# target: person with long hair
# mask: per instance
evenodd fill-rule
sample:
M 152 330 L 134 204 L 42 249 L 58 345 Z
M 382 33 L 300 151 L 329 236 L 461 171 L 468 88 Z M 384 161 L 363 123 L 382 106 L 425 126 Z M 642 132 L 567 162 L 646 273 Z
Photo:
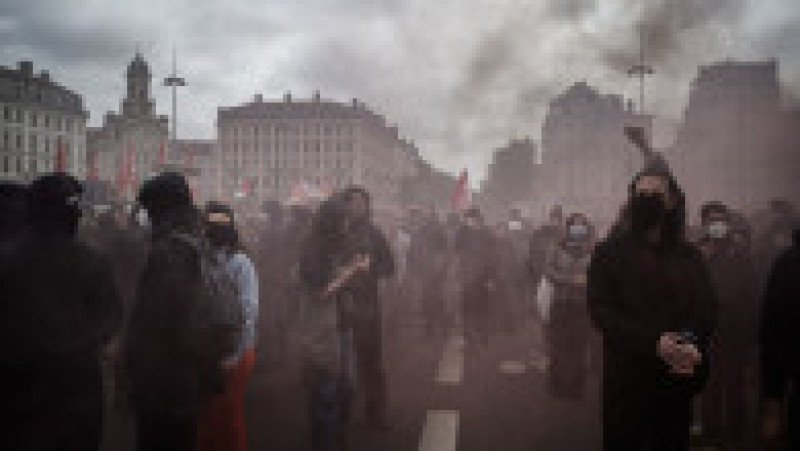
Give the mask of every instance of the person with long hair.
M 314 218 L 309 235 L 303 244 L 300 263 L 300 276 L 304 289 L 304 375 L 309 397 L 308 402 L 311 431 L 311 448 L 315 451 L 340 451 L 346 449 L 346 425 L 349 419 L 355 390 L 354 295 L 354 279 L 368 270 L 369 260 L 365 256 L 354 252 L 346 243 L 345 209 L 342 200 L 335 197 L 322 202 Z
M 203 215 L 205 235 L 216 256 L 225 267 L 233 281 L 243 309 L 245 321 L 238 349 L 221 363 L 224 368 L 225 379 L 222 391 L 211 398 L 201 411 L 198 430 L 198 451 L 246 451 L 246 432 L 243 401 L 246 385 L 253 371 L 256 357 L 255 353 L 256 321 L 258 309 L 258 280 L 253 263 L 244 251 L 234 219 L 234 213 L 229 206 L 215 202 L 208 202 Z

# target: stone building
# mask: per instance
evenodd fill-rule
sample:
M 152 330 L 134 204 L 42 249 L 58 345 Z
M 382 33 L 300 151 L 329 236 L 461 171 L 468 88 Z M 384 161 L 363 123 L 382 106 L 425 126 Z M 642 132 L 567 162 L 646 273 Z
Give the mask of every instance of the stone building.
M 172 165 L 178 167 L 185 175 L 198 205 L 202 205 L 209 201 L 217 199 L 217 189 L 216 184 L 218 168 L 215 152 L 216 146 L 216 140 L 182 139 L 174 143 Z
M 535 216 L 543 218 L 553 205 L 562 205 L 566 213 L 577 212 L 587 213 L 592 220 L 605 227 L 615 220 L 620 206 L 626 199 L 628 185 L 634 175 L 642 166 L 644 159 L 642 153 L 629 142 L 624 133 L 625 126 L 639 126 L 645 129 L 647 136 L 652 135 L 652 117 L 635 113 L 631 102 L 624 103 L 622 96 L 601 94 L 584 82 L 578 82 L 551 101 L 542 129 L 542 162 L 534 171 L 532 194 Z
M 85 109 L 81 96 L 54 82 L 46 70 L 34 75 L 32 62 L 22 60 L 15 69 L 0 65 L 0 129 L 2 136 L 0 147 L 0 180 L 28 182 L 41 174 L 61 169 L 82 180 L 85 175 L 86 145 L 86 124 L 89 115 Z
M 155 104 L 150 94 L 151 90 L 152 75 L 148 65 L 140 53 L 136 53 L 126 70 L 126 94 L 121 103 L 121 113 L 107 112 L 104 118 L 102 127 L 90 129 L 88 133 L 88 170 L 98 180 L 110 182 L 116 187 L 120 198 L 124 200 L 134 199 L 140 183 L 158 172 L 170 159 L 168 136 L 168 117 L 155 114 Z
M 532 194 L 533 178 L 536 167 L 537 153 L 536 143 L 531 139 L 527 137 L 522 139 L 513 139 L 505 146 L 496 151 L 488 168 L 487 175 L 481 187 L 480 198 L 484 200 L 484 206 L 493 216 L 504 217 L 510 208 L 517 208 L 529 203 Z
M 414 168 L 415 149 L 412 143 L 400 138 L 397 128 L 388 125 L 384 117 L 373 112 L 355 98 L 350 104 L 323 99 L 317 91 L 311 99 L 294 99 L 289 92 L 280 100 L 265 101 L 259 94 L 250 102 L 239 106 L 219 108 L 217 117 L 218 197 L 229 200 L 243 185 L 250 187 L 250 199 L 260 203 L 268 199 L 287 200 L 298 184 L 317 187 L 325 191 L 340 189 L 350 184 L 362 185 L 370 191 L 377 205 L 394 205 L 398 199 L 401 179 Z
M 741 62 L 728 61 L 698 68 L 698 74 L 692 85 L 690 97 L 674 146 L 670 153 L 676 173 L 687 191 L 690 207 L 694 213 L 700 204 L 709 200 L 719 200 L 739 209 L 750 211 L 763 207 L 771 198 L 782 197 L 798 201 L 798 175 L 800 164 L 797 140 L 797 116 L 782 106 L 781 88 L 778 79 L 778 65 L 776 61 L 758 62 Z

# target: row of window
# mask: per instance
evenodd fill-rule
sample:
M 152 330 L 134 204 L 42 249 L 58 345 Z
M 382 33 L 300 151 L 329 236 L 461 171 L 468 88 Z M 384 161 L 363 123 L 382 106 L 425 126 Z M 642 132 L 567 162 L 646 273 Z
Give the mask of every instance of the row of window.
M 10 124 L 27 124 L 29 127 L 49 129 L 55 131 L 63 131 L 72 132 L 74 127 L 76 132 L 81 132 L 81 121 L 76 121 L 69 117 L 59 117 L 48 112 L 26 111 L 22 108 L 17 108 L 7 105 L 3 106 L 3 122 Z M 25 118 L 27 115 L 27 122 Z
M 346 124 L 313 124 L 307 123 L 302 125 L 296 124 L 274 124 L 247 126 L 235 126 L 231 127 L 227 130 L 223 129 L 220 134 L 223 137 L 233 137 L 233 138 L 250 136 L 255 137 L 272 135 L 276 137 L 287 136 L 353 136 L 357 126 Z
M 6 156 L 8 155 L 2 157 L 2 165 L 0 168 L 3 174 L 22 173 L 23 171 L 23 157 L 13 156 Z M 28 159 L 28 171 L 31 173 L 39 173 L 40 171 L 43 173 L 51 172 L 54 168 L 52 159 L 42 159 L 41 161 L 37 159 Z
M 25 150 L 23 140 L 24 136 L 20 133 L 14 133 L 8 130 L 3 130 L 3 149 L 20 151 Z M 44 136 L 42 141 L 44 154 L 48 154 L 56 149 L 58 138 L 52 139 L 48 136 Z M 39 149 L 39 136 L 35 134 L 29 134 L 28 147 L 27 151 L 31 153 L 38 153 Z M 71 149 L 71 145 L 70 141 L 66 139 L 62 141 L 64 149 L 68 153 Z
M 301 161 L 292 159 L 283 159 L 277 161 L 277 168 L 322 168 L 322 160 L 316 159 L 306 159 Z M 249 160 L 245 158 L 240 160 L 230 159 L 224 159 L 223 164 L 227 167 L 240 167 L 259 166 L 258 160 Z M 353 160 L 340 160 L 325 160 L 325 168 L 350 169 L 353 167 Z M 272 161 L 265 161 L 261 166 L 266 169 L 272 169 L 276 167 Z
M 223 142 L 223 149 L 231 149 L 234 153 L 241 150 L 246 152 L 252 150 L 256 152 L 262 151 L 267 152 L 273 150 L 280 152 L 281 150 L 289 152 L 314 152 L 318 153 L 324 149 L 337 152 L 352 152 L 354 148 L 353 141 L 338 141 L 331 143 L 324 144 L 318 140 L 283 142 L 278 142 L 273 146 L 271 142 L 255 142 L 234 140 L 232 141 Z

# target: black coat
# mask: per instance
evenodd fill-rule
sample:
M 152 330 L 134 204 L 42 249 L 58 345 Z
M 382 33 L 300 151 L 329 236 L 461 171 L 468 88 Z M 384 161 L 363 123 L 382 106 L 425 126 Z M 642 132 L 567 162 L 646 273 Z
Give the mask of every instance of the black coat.
M 53 449 L 31 443 L 57 442 L 67 435 L 64 424 L 83 432 L 88 444 L 92 441 L 91 434 L 82 428 L 96 427 L 99 436 L 99 420 L 102 409 L 100 357 L 103 346 L 120 330 L 122 310 L 110 266 L 102 257 L 70 236 L 32 233 L 18 242 L 0 262 L 0 352 L 3 356 L 0 367 L 0 412 L 5 420 L 0 432 L 8 449 Z M 30 448 L 14 445 L 19 441 L 28 442 Z
M 184 217 L 176 217 L 172 223 L 153 231 L 152 245 L 139 281 L 126 341 L 125 359 L 131 386 L 132 403 L 141 413 L 153 410 L 179 415 L 195 413 L 204 399 L 216 388 L 218 362 L 208 361 L 202 349 L 198 349 L 193 333 L 192 313 L 201 294 L 202 283 L 199 270 L 199 255 L 194 248 L 176 236 L 175 231 L 195 236 L 200 233 L 191 214 Z
M 759 297 L 757 293 L 758 279 L 753 259 L 746 250 L 737 248 L 732 242 L 714 243 L 710 241 L 702 241 L 700 245 L 713 282 L 719 303 L 718 327 L 714 342 L 714 350 L 726 358 L 731 357 L 744 356 L 757 347 L 758 339 Z
M 626 233 L 617 234 L 598 245 L 595 249 L 589 269 L 587 299 L 592 322 L 602 335 L 604 347 L 604 404 L 608 405 L 665 394 L 689 397 L 699 391 L 704 381 L 703 372 L 690 380 L 673 377 L 657 355 L 657 342 L 664 332 L 691 331 L 698 339 L 703 355 L 715 325 L 717 302 L 710 277 L 699 251 L 682 240 L 668 246 L 652 247 Z
M 53 367 L 77 365 L 97 365 L 100 348 L 120 330 L 122 316 L 122 308 L 109 262 L 96 252 L 67 235 L 49 234 L 45 235 L 32 232 L 22 238 L 0 264 L 0 342 L 4 365 L 24 367 Z
M 800 280 L 800 232 L 795 231 L 793 246 L 778 257 L 773 266 L 767 283 L 762 318 L 761 338 L 762 380 L 764 395 L 771 398 L 783 398 L 791 382 L 796 390 L 800 383 L 800 354 L 796 345 L 800 342 Z

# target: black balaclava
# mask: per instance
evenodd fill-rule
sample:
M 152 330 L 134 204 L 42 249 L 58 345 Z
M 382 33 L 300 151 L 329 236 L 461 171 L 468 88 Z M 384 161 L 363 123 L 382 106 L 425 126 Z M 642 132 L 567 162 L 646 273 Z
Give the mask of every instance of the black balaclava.
M 218 202 L 209 202 L 205 209 L 205 233 L 211 245 L 217 248 L 222 248 L 233 249 L 239 246 L 239 239 L 234 220 L 234 212 L 229 206 Z

